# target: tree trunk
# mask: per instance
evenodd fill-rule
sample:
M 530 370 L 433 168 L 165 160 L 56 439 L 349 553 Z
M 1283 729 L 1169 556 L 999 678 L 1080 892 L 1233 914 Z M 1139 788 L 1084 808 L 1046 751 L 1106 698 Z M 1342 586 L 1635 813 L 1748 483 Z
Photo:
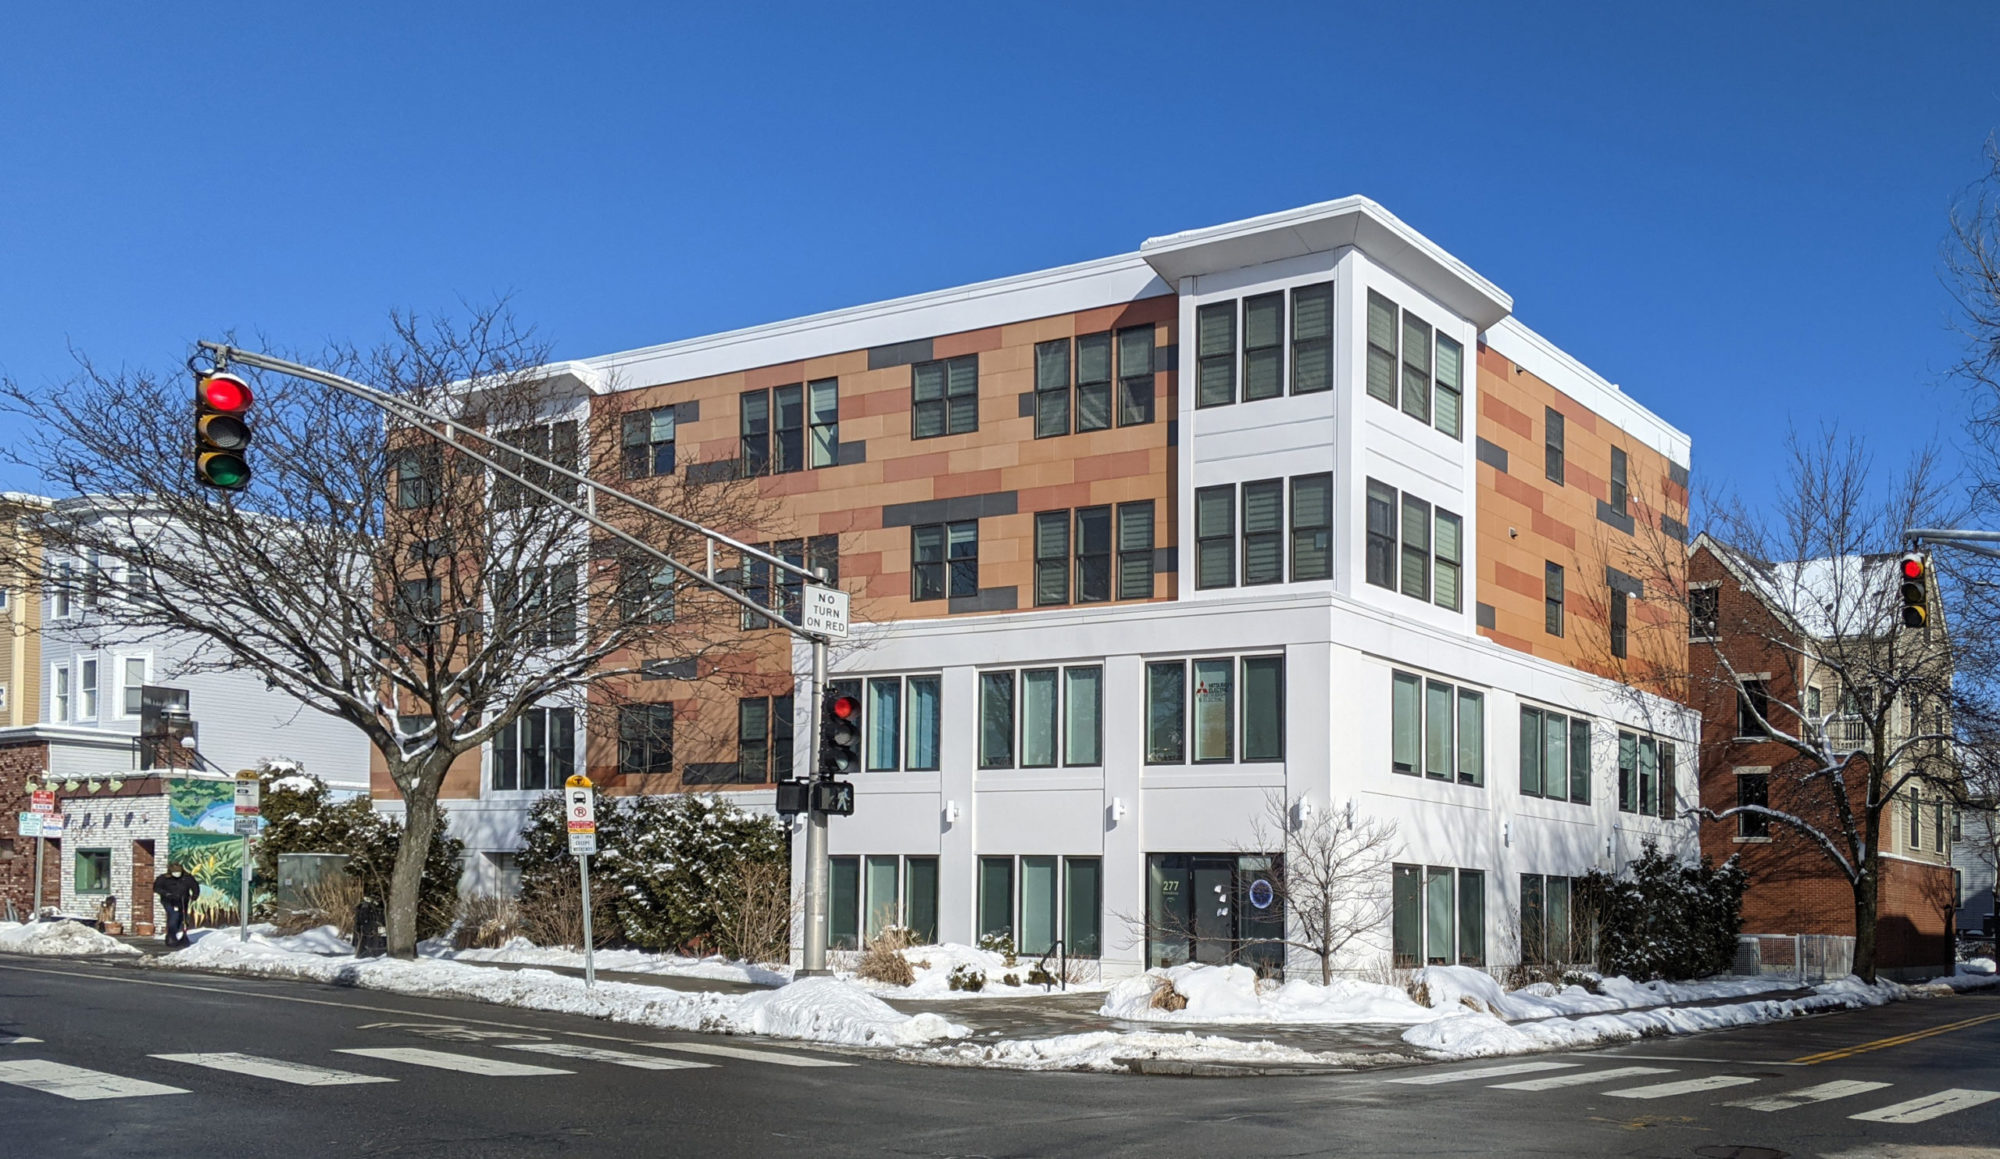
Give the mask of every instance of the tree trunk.
M 1331 986 L 1331 949 L 1325 944 L 1331 942 L 1332 916 L 1332 904 L 1328 901 L 1322 904 L 1322 923 L 1321 930 L 1322 948 L 1320 952 L 1321 980 L 1323 986 Z
M 1877 979 L 1875 970 L 1878 866 L 1865 863 L 1860 879 L 1854 884 L 1855 904 L 1855 938 L 1852 967 L 1853 972 L 1867 982 L 1872 983 Z
M 423 872 L 438 823 L 437 786 L 429 775 L 417 777 L 418 791 L 405 793 L 405 827 L 392 870 L 386 909 L 386 950 L 389 956 L 406 959 L 415 958 L 417 939 L 417 921 Z

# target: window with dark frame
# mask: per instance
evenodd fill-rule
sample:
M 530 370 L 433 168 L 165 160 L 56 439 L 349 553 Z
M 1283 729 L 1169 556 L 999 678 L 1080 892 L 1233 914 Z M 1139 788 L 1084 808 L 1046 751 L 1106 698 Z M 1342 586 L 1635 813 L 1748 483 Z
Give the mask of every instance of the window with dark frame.
M 1438 606 L 1455 612 L 1461 609 L 1462 547 L 1462 522 L 1457 515 L 1439 508 L 1435 510 L 1435 528 L 1433 538 L 1433 565 L 1434 569 L 1433 602 Z
M 1284 479 L 1269 479 L 1243 483 L 1241 489 L 1242 584 L 1250 586 L 1284 582 L 1285 577 L 1284 538 Z
M 1373 479 L 1367 481 L 1366 513 L 1367 539 L 1366 583 L 1394 591 L 1397 587 L 1396 575 L 1398 542 L 1396 528 L 1397 491 Z
M 918 439 L 973 432 L 978 429 L 978 355 L 973 354 L 947 359 L 916 363 L 912 367 L 912 437 Z
M 1401 555 L 1400 589 L 1403 594 L 1427 602 L 1430 597 L 1431 561 L 1430 547 L 1432 512 L 1429 504 L 1406 493 L 1402 496 Z
M 815 468 L 829 467 L 839 464 L 839 411 L 837 378 L 812 381 L 807 387 L 809 399 L 809 451 L 808 466 Z
M 398 509 L 407 510 L 429 507 L 438 501 L 441 481 L 442 455 L 438 446 L 406 448 L 395 452 L 394 469 L 396 505 Z
M 1332 485 L 1330 472 L 1291 478 L 1291 578 L 1294 582 L 1330 579 L 1332 574 Z
M 1768 773 L 1737 773 L 1738 808 L 1760 807 L 1769 808 L 1769 780 Z M 1745 812 L 1738 814 L 1738 836 L 1744 838 L 1768 838 L 1770 834 L 1770 817 L 1766 814 Z
M 739 448 L 740 474 L 744 477 L 755 477 L 769 474 L 771 465 L 771 439 L 770 392 L 766 390 L 742 392 L 740 396 Z
M 946 598 L 963 598 L 978 595 L 978 554 L 977 521 L 969 520 L 941 524 L 921 525 L 912 527 L 912 601 Z
M 668 406 L 625 414 L 622 418 L 621 444 L 623 473 L 627 479 L 667 476 L 674 472 L 676 464 L 676 407 Z
M 774 416 L 774 468 L 777 473 L 788 473 L 803 470 L 806 465 L 806 416 L 804 390 L 802 383 L 773 387 L 771 409 Z
M 1061 605 L 1068 602 L 1070 591 L 1069 549 L 1071 516 L 1069 510 L 1038 513 L 1035 518 L 1035 554 L 1036 578 L 1035 601 L 1037 606 Z
M 1076 429 L 1078 433 L 1111 428 L 1112 335 L 1107 332 L 1078 336 L 1076 343 Z
M 1564 568 L 1552 562 L 1545 562 L 1545 630 L 1547 634 L 1558 637 L 1564 636 Z
M 1392 406 L 1398 405 L 1399 387 L 1397 329 L 1398 311 L 1396 305 L 1372 290 L 1367 294 L 1367 353 L 1366 390 L 1368 395 Z
M 1155 327 L 1151 324 L 1122 329 L 1117 332 L 1119 363 L 1119 427 L 1151 423 L 1154 418 L 1155 352 Z
M 492 742 L 491 788 L 497 791 L 545 791 L 560 786 L 575 770 L 575 710 L 567 707 L 529 709 L 501 729 Z
M 1519 745 L 1520 790 L 1523 795 L 1582 804 L 1590 803 L 1591 747 L 1589 720 L 1527 705 L 1520 708 Z
M 733 783 L 760 784 L 790 778 L 793 771 L 794 721 L 794 698 L 789 694 L 780 696 L 739 698 L 738 779 Z
M 1739 683 L 1737 738 L 1756 739 L 1767 738 L 1770 734 L 1768 722 L 1770 709 L 1768 687 L 1763 679 L 1744 679 Z
M 1075 555 L 1075 603 L 1107 602 L 1112 596 L 1112 508 L 1107 506 L 1076 509 L 1074 539 Z
M 1118 558 L 1117 593 L 1120 600 L 1151 599 L 1153 594 L 1154 505 L 1151 499 L 1118 505 Z
M 1234 548 L 1235 487 L 1231 484 L 1198 489 L 1195 496 L 1196 520 L 1196 587 L 1201 589 L 1234 587 L 1236 583 Z
M 1552 408 L 1545 408 L 1545 475 L 1548 481 L 1563 486 L 1565 473 L 1564 467 L 1565 425 L 1564 415 Z
M 1688 636 L 1690 641 L 1716 639 L 1719 614 L 1719 588 L 1715 586 L 1689 588 L 1688 594 L 1689 625 Z
M 1628 474 L 1628 453 L 1622 449 L 1613 447 L 1610 452 L 1610 506 L 1621 515 L 1629 515 Z
M 1035 348 L 1035 438 L 1043 438 L 1068 435 L 1071 428 L 1071 338 L 1038 343 Z
M 532 464 L 508 452 L 508 448 L 535 455 L 575 473 L 579 466 L 578 424 L 574 419 L 533 425 L 500 432 L 493 458 L 502 466 L 520 476 L 526 484 L 496 473 L 493 483 L 492 501 L 496 509 L 507 510 L 544 505 L 553 501 L 546 492 L 574 501 L 577 485 L 569 479 L 556 476 L 550 469 Z
M 620 706 L 618 716 L 619 743 L 617 772 L 622 775 L 648 776 L 670 774 L 673 770 L 673 706 L 669 703 Z
M 1277 397 L 1283 393 L 1284 295 L 1281 291 L 1243 298 L 1243 400 L 1247 402 Z
M 1428 425 L 1431 421 L 1432 404 L 1431 389 L 1431 327 L 1404 310 L 1402 328 L 1402 394 L 1401 407 L 1404 413 Z
M 1462 437 L 1462 395 L 1463 349 L 1460 343 L 1439 333 L 1436 337 L 1434 426 L 1441 432 L 1456 439 Z
M 1197 312 L 1197 382 L 1196 404 L 1199 409 L 1235 403 L 1236 345 L 1236 301 L 1202 305 Z
M 1628 649 L 1628 593 L 1613 586 L 1610 590 L 1609 625 L 1610 647 L 1612 656 L 1616 658 L 1626 658 Z
M 1295 395 L 1328 391 L 1333 383 L 1332 323 L 1333 319 L 1333 284 L 1323 283 L 1318 285 L 1298 287 L 1291 291 L 1291 393 Z

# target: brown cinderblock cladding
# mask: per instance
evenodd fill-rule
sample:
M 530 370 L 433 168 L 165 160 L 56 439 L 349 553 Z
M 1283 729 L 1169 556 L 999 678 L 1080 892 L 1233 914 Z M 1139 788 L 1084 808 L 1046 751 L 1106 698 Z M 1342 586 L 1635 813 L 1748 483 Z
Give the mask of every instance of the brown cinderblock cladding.
M 1679 597 L 1685 578 L 1684 542 L 1688 515 L 1688 480 L 1683 468 L 1483 342 L 1477 355 L 1479 494 L 1479 632 L 1500 644 L 1604 676 L 1670 693 L 1672 682 L 1652 674 L 1681 672 L 1686 663 L 1685 612 Z M 1559 637 L 1546 631 L 1547 564 L 1563 568 L 1563 632 Z M 1546 464 L 1547 411 L 1564 416 L 1562 482 L 1550 480 Z M 1627 657 L 1613 656 L 1610 626 L 1614 584 L 1627 591 Z M 1614 448 L 1627 455 L 1625 512 L 1616 511 L 1611 481 Z

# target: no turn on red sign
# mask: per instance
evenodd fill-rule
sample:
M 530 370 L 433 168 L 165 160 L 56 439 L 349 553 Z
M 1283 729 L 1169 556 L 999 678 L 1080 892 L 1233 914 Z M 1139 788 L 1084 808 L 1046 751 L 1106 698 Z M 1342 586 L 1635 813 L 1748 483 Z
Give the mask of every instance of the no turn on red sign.
M 577 775 L 569 778 L 565 784 L 565 809 L 570 852 L 574 855 L 587 855 L 596 853 L 596 827 L 594 813 L 594 786 L 587 777 Z

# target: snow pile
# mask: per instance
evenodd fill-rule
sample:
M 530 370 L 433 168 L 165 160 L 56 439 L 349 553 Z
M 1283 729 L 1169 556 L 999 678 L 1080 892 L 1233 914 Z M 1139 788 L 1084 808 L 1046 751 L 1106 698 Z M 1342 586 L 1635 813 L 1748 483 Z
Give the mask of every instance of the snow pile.
M 1914 991 L 1931 996 L 1938 996 L 1974 990 L 2000 987 L 2000 974 L 1996 974 L 1994 959 L 1981 957 L 1957 964 L 1954 974 L 1933 979 L 1910 987 Z
M 139 951 L 80 922 L 60 920 L 25 924 L 0 923 L 0 952 L 61 957 L 73 957 L 107 955 L 135 955 Z
M 1152 970 L 1120 980 L 1112 987 L 1098 1013 L 1118 1020 L 1211 1023 L 1329 1024 L 1334 1023 L 1414 1023 L 1442 1016 L 1417 1004 L 1400 987 L 1340 979 L 1327 986 L 1296 979 L 1282 984 L 1259 980 L 1251 970 L 1241 965 L 1215 966 L 1188 964 Z M 1164 983 L 1187 1000 L 1183 1009 L 1169 1010 L 1153 1005 L 1155 994 Z
M 1412 989 L 1434 1009 L 1449 1011 L 1456 1007 L 1494 1014 L 1508 1020 L 1616 1012 L 1645 1007 L 1742 997 L 1797 988 L 1797 982 L 1786 977 L 1727 976 L 1684 982 L 1652 981 L 1641 983 L 1622 976 L 1602 977 L 1590 975 L 1599 992 L 1594 993 L 1580 985 L 1557 986 L 1550 983 L 1537 983 L 1504 993 L 1496 980 L 1482 970 L 1466 966 L 1431 966 L 1412 973 Z
M 1037 1039 L 1010 1040 L 988 1043 L 958 1043 L 900 1052 L 898 1058 L 931 1064 L 1028 1070 L 1125 1071 L 1124 1059 L 1169 1059 L 1182 1062 L 1229 1064 L 1243 1066 L 1293 1066 L 1338 1067 L 1359 1065 L 1364 1056 L 1329 1052 L 1317 1053 L 1264 1041 L 1246 1041 L 1185 1033 L 1099 1031 Z
M 790 965 L 756 965 L 719 957 L 696 958 L 679 955 L 632 950 L 597 950 L 593 959 L 598 970 L 699 978 L 780 987 L 793 979 Z M 499 948 L 454 950 L 446 946 L 425 945 L 419 949 L 426 955 L 467 962 L 527 964 L 584 968 L 582 951 L 566 947 L 541 947 L 519 936 Z
M 1812 995 L 1791 999 L 1760 1000 L 1714 1006 L 1668 1007 L 1509 1024 L 1493 1014 L 1469 1010 L 1410 1028 L 1402 1036 L 1404 1042 L 1443 1057 L 1467 1058 L 1555 1049 L 1569 1049 L 1654 1036 L 1675 1035 L 1768 1022 L 1832 1010 L 1882 1005 L 1905 996 L 1906 989 L 1886 980 L 1870 985 L 1850 977 L 1815 987 Z
M 933 1014 L 903 1015 L 858 987 L 833 979 L 806 979 L 778 990 L 747 995 L 681 992 L 654 986 L 609 982 L 587 987 L 582 979 L 533 969 L 504 971 L 424 957 L 411 961 L 331 956 L 309 947 L 323 945 L 330 926 L 291 938 L 274 937 L 270 925 L 252 926 L 250 941 L 240 941 L 229 931 L 212 931 L 182 951 L 147 961 L 149 965 L 301 979 L 417 996 L 461 999 L 585 1016 L 668 1029 L 735 1034 L 757 1034 L 855 1046 L 894 1047 L 965 1035 L 969 1030 Z

